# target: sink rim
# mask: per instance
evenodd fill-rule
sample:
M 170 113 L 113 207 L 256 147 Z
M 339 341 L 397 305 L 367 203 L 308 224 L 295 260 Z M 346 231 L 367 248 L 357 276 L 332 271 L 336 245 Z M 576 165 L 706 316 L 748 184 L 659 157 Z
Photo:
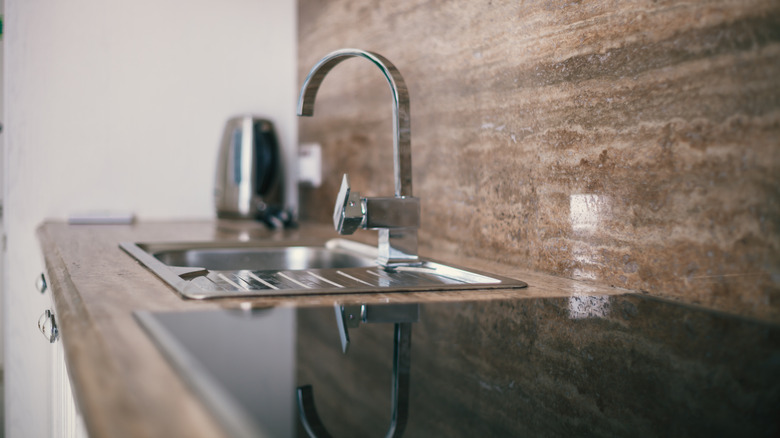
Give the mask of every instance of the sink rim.
M 221 241 L 217 240 L 193 242 L 120 242 L 120 248 L 140 262 L 183 297 L 193 299 L 234 298 L 250 299 L 268 296 L 289 296 L 323 294 L 417 292 L 476 289 L 510 289 L 527 287 L 527 283 L 519 280 L 477 270 L 438 262 L 420 257 L 421 265 L 417 267 L 386 269 L 376 263 L 368 267 L 316 268 L 299 270 L 279 269 L 264 271 L 230 270 L 209 270 L 202 267 L 184 267 L 167 265 L 154 256 L 154 252 L 166 249 L 221 248 L 286 248 L 298 246 L 312 247 L 344 252 L 376 260 L 377 247 L 339 238 L 325 240 L 253 241 Z M 289 276 L 296 273 L 300 275 L 308 274 L 338 287 L 321 284 L 299 288 L 286 286 L 277 288 L 256 277 L 252 273 L 268 273 L 280 276 L 300 284 Z M 423 281 L 413 282 L 400 286 L 392 284 L 394 280 L 385 284 L 373 278 L 375 285 L 355 277 L 367 274 L 379 277 L 393 277 L 414 276 L 421 277 Z M 244 287 L 225 277 L 246 273 L 273 289 Z M 322 277 L 335 273 L 352 280 L 347 286 L 339 285 Z M 225 282 L 214 280 L 213 276 L 221 277 Z M 236 287 L 225 288 L 225 283 Z M 436 281 L 429 281 L 432 276 Z M 245 278 L 237 277 L 245 282 Z

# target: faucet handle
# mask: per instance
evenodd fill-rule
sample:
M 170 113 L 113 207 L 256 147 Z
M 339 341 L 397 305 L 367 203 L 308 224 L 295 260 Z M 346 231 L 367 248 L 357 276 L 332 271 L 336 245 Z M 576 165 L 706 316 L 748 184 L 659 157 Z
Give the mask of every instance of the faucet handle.
M 333 219 L 335 229 L 341 234 L 352 234 L 361 226 L 364 221 L 365 215 L 365 205 L 358 192 L 351 191 L 349 181 L 348 175 L 344 173 L 334 210 Z

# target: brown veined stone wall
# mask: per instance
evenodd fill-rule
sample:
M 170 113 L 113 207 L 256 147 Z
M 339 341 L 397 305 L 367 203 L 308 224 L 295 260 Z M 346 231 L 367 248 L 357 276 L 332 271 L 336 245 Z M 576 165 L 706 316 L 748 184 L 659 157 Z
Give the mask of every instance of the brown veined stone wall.
M 773 0 L 744 0 L 696 2 L 647 1 L 416 1 L 300 0 L 299 5 L 299 84 L 316 61 L 333 50 L 351 46 L 383 54 L 399 68 L 410 89 L 414 193 L 422 200 L 421 248 L 445 249 L 570 278 L 594 281 L 747 315 L 780 320 L 780 30 L 780 3 Z M 313 118 L 300 119 L 300 140 L 322 143 L 324 183 L 319 189 L 302 188 L 301 217 L 329 222 L 342 173 L 349 172 L 354 189 L 365 195 L 392 195 L 391 100 L 385 80 L 372 64 L 355 58 L 335 67 L 320 87 Z

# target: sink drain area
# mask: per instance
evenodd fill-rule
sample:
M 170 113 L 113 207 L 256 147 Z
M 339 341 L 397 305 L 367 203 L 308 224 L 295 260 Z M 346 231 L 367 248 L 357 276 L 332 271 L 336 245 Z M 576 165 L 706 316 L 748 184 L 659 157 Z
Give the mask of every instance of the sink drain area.
M 407 267 L 388 270 L 379 267 L 332 269 L 318 269 L 287 271 L 252 271 L 248 270 L 230 271 L 213 271 L 185 280 L 185 284 L 178 284 L 183 295 L 197 299 L 225 297 L 291 295 L 349 293 L 447 290 L 460 289 L 501 288 L 526 287 L 525 283 L 508 278 L 491 276 L 442 265 L 429 261 L 418 267 Z

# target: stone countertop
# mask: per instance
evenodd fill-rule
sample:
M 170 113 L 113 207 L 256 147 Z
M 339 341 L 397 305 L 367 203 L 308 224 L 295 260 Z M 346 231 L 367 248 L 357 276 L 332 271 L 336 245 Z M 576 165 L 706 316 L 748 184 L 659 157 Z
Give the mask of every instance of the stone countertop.
M 257 225 L 226 221 L 140 223 L 127 226 L 73 226 L 58 222 L 47 222 L 38 229 L 54 307 L 76 400 L 92 437 L 151 436 L 225 437 L 226 432 L 135 320 L 132 312 L 224 312 L 239 308 L 292 308 L 296 311 L 295 381 L 317 387 L 317 407 L 334 436 L 383 433 L 389 421 L 389 361 L 382 360 L 393 345 L 386 325 L 365 325 L 355 331 L 355 346 L 347 356 L 340 352 L 332 304 L 422 303 L 420 321 L 413 324 L 410 416 L 405 436 L 463 435 L 470 436 L 594 434 L 696 435 L 729 430 L 769 436 L 780 431 L 776 418 L 780 407 L 780 329 L 774 325 L 630 294 L 623 290 L 558 278 L 450 254 L 422 253 L 425 257 L 523 280 L 530 285 L 527 289 L 410 293 L 330 295 L 187 301 L 118 247 L 119 241 L 272 240 L 337 237 L 330 227 L 307 224 L 297 230 L 269 231 Z M 363 232 L 353 237 L 369 244 L 374 234 Z

